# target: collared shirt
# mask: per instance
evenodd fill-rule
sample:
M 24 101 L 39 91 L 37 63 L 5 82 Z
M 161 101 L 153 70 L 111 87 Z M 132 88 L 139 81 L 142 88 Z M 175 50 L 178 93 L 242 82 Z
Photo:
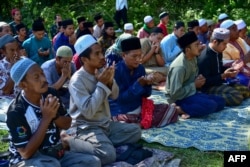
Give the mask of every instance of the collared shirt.
M 141 77 L 146 75 L 145 68 L 141 65 L 140 65 L 135 69 L 134 70 L 132 74 L 131 73 L 131 69 L 130 71 L 123 60 L 116 65 L 115 75 L 115 79 L 117 83 L 119 86 L 119 94 L 118 98 L 114 100 L 110 100 L 110 104 L 111 112 L 112 116 L 115 116 L 119 114 L 125 114 L 128 112 L 132 111 L 141 106 L 142 102 L 142 97 L 146 97 L 150 96 L 152 91 L 152 87 L 151 85 L 141 86 L 137 80 Z
M 25 97 L 22 91 L 11 104 L 7 112 L 7 119 L 6 123 L 9 129 L 10 135 L 11 135 L 10 150 L 12 154 L 11 159 L 11 163 L 17 163 L 22 160 L 17 148 L 21 148 L 26 146 L 33 135 L 37 130 L 40 124 L 41 118 L 42 118 L 42 114 L 39 106 L 34 105 L 29 102 Z M 60 139 L 60 130 L 52 120 L 48 127 L 46 133 L 42 142 L 38 149 L 45 149 L 49 147 L 53 146 L 61 142 Z M 57 112 L 61 116 L 66 116 L 67 112 L 61 104 Z M 56 91 L 50 87 L 47 92 L 43 94 L 43 98 L 47 97 L 48 93 L 53 95 L 56 96 Z
M 196 76 L 197 78 L 198 72 L 197 60 L 198 59 L 194 58 L 190 60 L 186 59 L 185 54 L 182 52 L 172 63 L 170 66 L 167 78 L 166 85 L 166 91 L 169 96 L 170 96 L 169 103 L 175 102 L 175 101 L 184 99 L 185 98 L 195 94 L 196 92 L 195 81 L 194 83 Z
M 180 54 L 182 50 L 181 49 L 177 43 L 177 39 L 178 39 L 176 35 L 173 33 L 170 34 L 163 38 L 160 44 L 161 50 L 162 50 L 164 59 L 166 63 L 165 66 L 170 66 L 170 65 L 175 58 Z
M 115 80 L 113 80 L 113 84 L 111 90 L 105 85 L 97 80 L 95 76 L 89 73 L 82 67 L 72 75 L 69 85 L 70 99 L 70 106 L 69 113 L 72 118 L 72 126 L 75 127 L 83 125 L 90 126 L 97 126 L 105 128 L 109 127 L 110 119 L 111 118 L 110 109 L 108 101 L 108 98 L 115 99 L 118 97 L 119 92 L 119 88 L 117 85 Z
M 198 58 L 199 73 L 203 75 L 206 79 L 206 81 L 202 88 L 205 89 L 214 86 L 219 86 L 225 81 L 221 78 L 221 74 L 224 72 L 225 68 L 223 67 L 222 58 L 222 53 L 219 53 L 215 51 L 208 45 L 202 52 L 200 56 Z

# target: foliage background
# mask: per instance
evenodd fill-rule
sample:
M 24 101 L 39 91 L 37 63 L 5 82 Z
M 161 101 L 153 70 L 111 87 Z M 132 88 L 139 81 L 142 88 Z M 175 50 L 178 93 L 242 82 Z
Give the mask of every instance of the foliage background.
M 170 20 L 169 29 L 171 29 L 175 21 L 180 20 L 186 22 L 190 20 L 203 18 L 217 20 L 218 15 L 221 13 L 227 13 L 233 20 L 240 19 L 244 19 L 247 24 L 250 25 L 250 0 L 166 0 L 162 1 L 158 0 L 128 0 L 129 9 L 128 14 L 129 22 L 133 22 L 135 29 L 139 29 L 142 25 L 144 16 L 149 15 L 154 16 L 156 23 L 159 21 L 158 16 L 162 11 L 168 11 L 170 14 Z M 20 8 L 23 16 L 23 22 L 29 26 L 31 25 L 33 20 L 40 16 L 44 18 L 46 23 L 47 29 L 53 24 L 55 14 L 60 13 L 64 19 L 69 18 L 73 18 L 76 24 L 76 18 L 79 16 L 85 16 L 88 20 L 93 21 L 93 14 L 100 12 L 104 15 L 104 19 L 109 21 L 113 20 L 115 9 L 115 0 L 66 0 L 17 0 L 13 0 L 11 1 L 2 1 L 0 4 L 0 19 L 8 22 L 12 20 L 10 12 L 12 8 Z

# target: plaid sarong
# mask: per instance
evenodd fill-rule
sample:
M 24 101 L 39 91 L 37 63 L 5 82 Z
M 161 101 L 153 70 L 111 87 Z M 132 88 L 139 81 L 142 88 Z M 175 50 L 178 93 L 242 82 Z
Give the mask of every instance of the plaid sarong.
M 228 106 L 233 106 L 240 105 L 243 100 L 244 99 L 250 97 L 250 92 L 248 88 L 248 87 L 239 84 L 235 84 L 231 86 L 228 85 L 214 86 L 210 88 L 206 91 L 206 93 L 211 94 L 217 95 L 223 97 L 225 99 L 227 107 Z

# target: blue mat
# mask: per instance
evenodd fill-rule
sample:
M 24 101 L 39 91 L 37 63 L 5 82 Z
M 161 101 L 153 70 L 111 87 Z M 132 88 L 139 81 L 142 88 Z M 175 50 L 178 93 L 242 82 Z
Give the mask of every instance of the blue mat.
M 223 110 L 217 113 L 213 113 L 208 116 L 196 119 L 192 118 L 187 120 L 181 119 L 176 123 L 167 126 L 162 128 L 154 128 L 146 130 L 143 130 L 142 139 L 149 143 L 156 142 L 161 144 L 165 146 L 169 146 L 183 148 L 194 147 L 200 150 L 207 151 L 215 151 L 249 150 L 250 120 L 238 116 L 238 112 L 244 110 L 250 112 L 250 99 L 245 100 L 241 106 L 231 108 L 227 107 Z M 158 91 L 153 91 L 153 94 L 150 98 L 154 100 L 157 103 L 166 103 L 166 98 L 164 92 Z

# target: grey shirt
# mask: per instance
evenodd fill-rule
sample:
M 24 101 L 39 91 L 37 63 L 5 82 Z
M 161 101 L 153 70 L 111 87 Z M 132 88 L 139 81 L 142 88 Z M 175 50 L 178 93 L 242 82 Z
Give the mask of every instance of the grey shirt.
M 116 99 L 119 93 L 119 89 L 114 79 L 111 91 L 106 85 L 102 83 L 97 81 L 96 77 L 94 75 L 90 74 L 82 67 L 76 72 L 75 72 L 71 79 L 69 84 L 70 100 L 70 106 L 69 113 L 72 118 L 72 127 L 81 126 L 98 126 L 106 128 L 109 126 L 110 121 L 111 117 L 109 103 L 107 98 Z

